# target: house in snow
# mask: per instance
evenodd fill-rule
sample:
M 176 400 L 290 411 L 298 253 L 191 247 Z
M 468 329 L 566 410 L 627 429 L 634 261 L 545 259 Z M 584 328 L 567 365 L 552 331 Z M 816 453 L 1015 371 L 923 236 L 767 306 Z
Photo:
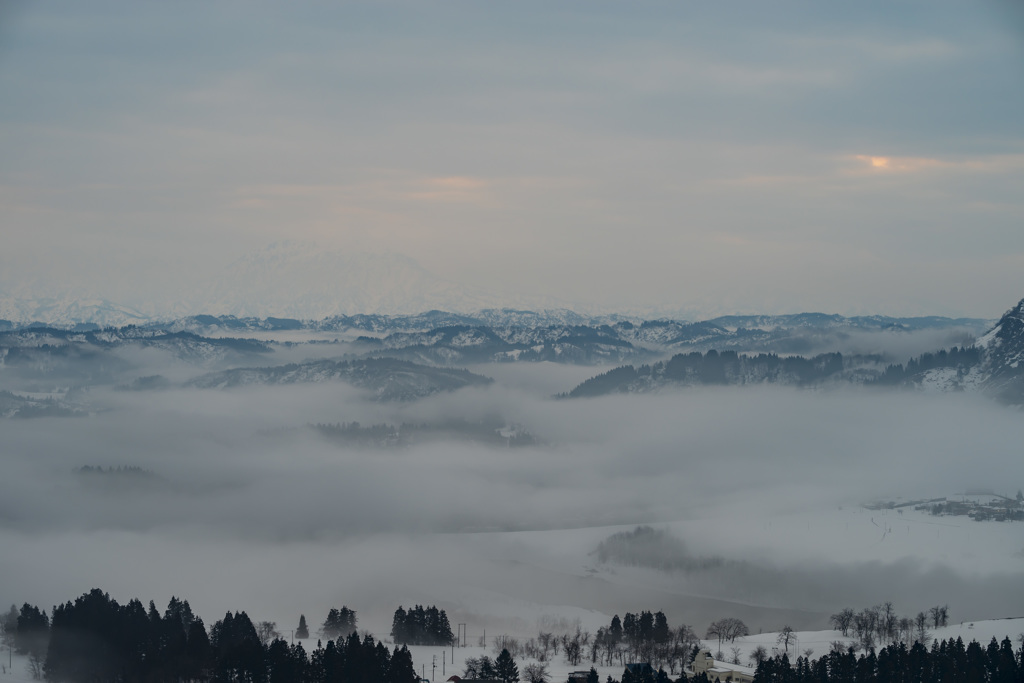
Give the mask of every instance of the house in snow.
M 708 650 L 702 650 L 697 655 L 691 665 L 693 675 L 705 674 L 711 683 L 752 683 L 755 675 L 755 669 L 715 660 Z

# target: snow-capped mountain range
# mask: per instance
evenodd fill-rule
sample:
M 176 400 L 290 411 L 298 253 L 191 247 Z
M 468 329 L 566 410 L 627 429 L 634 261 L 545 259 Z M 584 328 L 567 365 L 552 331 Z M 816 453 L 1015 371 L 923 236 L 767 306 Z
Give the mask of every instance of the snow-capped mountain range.
M 0 293 L 0 319 L 22 324 L 34 322 L 65 326 L 89 322 L 103 327 L 172 320 L 195 315 L 230 315 L 240 317 L 272 317 L 317 320 L 344 315 L 373 314 L 403 315 L 435 310 L 463 313 L 506 307 L 531 310 L 568 309 L 568 305 L 551 296 L 503 295 L 454 283 L 432 274 L 413 259 L 399 254 L 377 254 L 326 249 L 310 242 L 284 241 L 247 254 L 212 275 L 190 281 L 178 291 L 166 292 L 162 297 L 128 302 L 80 288 L 55 288 L 52 282 L 23 283 Z

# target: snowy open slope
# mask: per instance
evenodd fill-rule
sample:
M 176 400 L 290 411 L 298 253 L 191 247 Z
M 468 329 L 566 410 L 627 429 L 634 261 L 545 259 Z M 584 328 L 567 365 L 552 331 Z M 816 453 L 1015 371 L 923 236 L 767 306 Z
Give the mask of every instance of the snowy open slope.
M 450 649 L 425 647 L 410 647 L 417 672 L 424 672 L 428 680 L 445 681 L 453 672 L 462 675 L 466 658 L 484 655 L 494 658 L 494 649 L 490 641 L 486 647 L 477 647 L 475 641 L 471 647 Z M 1008 637 L 1019 647 L 1018 634 L 1024 633 L 1024 617 L 958 623 L 929 631 L 932 639 L 940 640 L 961 638 L 966 643 L 976 639 L 984 648 L 993 637 L 998 641 Z M 811 658 L 816 659 L 827 654 L 833 641 L 853 643 L 853 639 L 833 630 L 797 631 L 787 650 L 791 661 L 811 650 Z M 729 660 L 733 657 L 732 647 L 738 648 L 741 666 L 751 665 L 750 656 L 755 648 L 762 645 L 769 653 L 786 651 L 778 641 L 778 631 L 770 631 L 739 638 L 723 646 L 724 653 Z M 586 658 L 577 666 L 568 665 L 560 655 L 547 663 L 551 680 L 557 683 L 565 680 L 569 672 L 576 670 L 588 670 L 592 665 L 597 671 L 602 681 L 611 676 L 616 679 L 621 678 L 622 666 L 593 665 Z M 701 644 L 714 654 L 718 648 L 718 640 L 707 640 Z M 524 665 L 535 660 L 522 659 L 516 662 L 521 672 Z

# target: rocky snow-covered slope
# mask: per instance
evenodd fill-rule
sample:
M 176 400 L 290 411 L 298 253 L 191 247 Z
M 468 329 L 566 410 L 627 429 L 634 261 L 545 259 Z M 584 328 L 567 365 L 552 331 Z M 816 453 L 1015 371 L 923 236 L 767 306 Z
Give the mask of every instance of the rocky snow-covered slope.
M 984 361 L 981 367 L 980 384 L 984 389 L 1005 400 L 1015 403 L 1024 402 L 1024 298 L 1014 308 L 1010 309 L 990 331 L 978 340 L 978 345 L 984 349 Z

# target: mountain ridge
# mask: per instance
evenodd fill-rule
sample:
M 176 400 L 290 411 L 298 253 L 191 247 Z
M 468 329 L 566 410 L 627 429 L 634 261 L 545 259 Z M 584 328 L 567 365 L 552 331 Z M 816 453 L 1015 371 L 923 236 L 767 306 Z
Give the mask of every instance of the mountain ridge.
M 645 393 L 686 386 L 772 384 L 802 387 L 846 383 L 883 386 L 903 386 L 935 391 L 981 391 L 1009 404 L 1018 405 L 1024 403 L 1024 298 L 971 346 L 950 348 L 923 354 L 903 364 L 882 365 L 883 357 L 827 353 L 812 357 L 795 356 L 781 357 L 774 353 L 744 354 L 733 350 L 681 353 L 651 365 L 624 365 L 587 379 L 561 397 L 568 398 L 592 397 L 615 393 Z

